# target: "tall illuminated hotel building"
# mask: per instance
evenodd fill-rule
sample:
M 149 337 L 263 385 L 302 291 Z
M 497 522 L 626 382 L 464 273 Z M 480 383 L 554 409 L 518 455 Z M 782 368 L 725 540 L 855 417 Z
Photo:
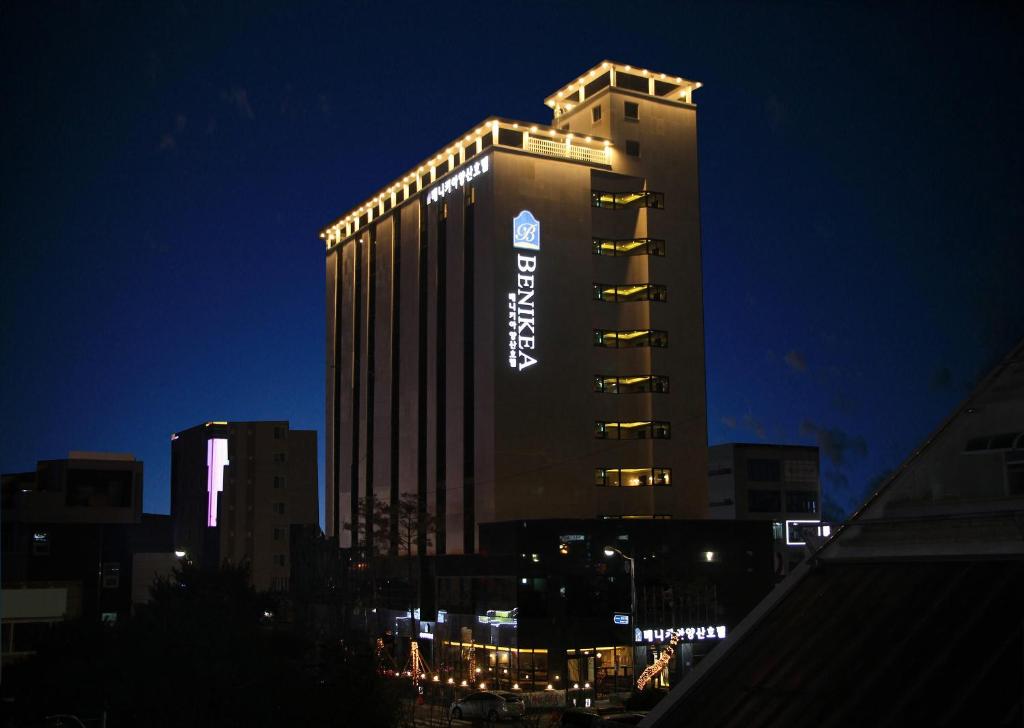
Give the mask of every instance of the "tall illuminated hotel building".
M 492 117 L 468 129 L 323 229 L 327 282 L 327 414 L 326 487 L 327 529 L 343 547 L 372 545 L 379 552 L 397 551 L 397 529 L 375 535 L 359 525 L 362 501 L 394 502 L 414 493 L 421 508 L 437 517 L 435 531 L 418 537 L 429 553 L 461 554 L 479 551 L 479 524 L 527 519 L 574 518 L 704 518 L 708 509 L 704 347 L 696 115 L 692 95 L 700 83 L 606 60 L 554 92 L 544 101 L 554 114 L 550 125 Z

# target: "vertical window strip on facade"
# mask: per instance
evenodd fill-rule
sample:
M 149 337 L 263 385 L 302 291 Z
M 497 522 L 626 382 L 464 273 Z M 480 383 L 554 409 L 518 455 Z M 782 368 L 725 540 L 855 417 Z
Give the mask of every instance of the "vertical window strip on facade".
M 365 493 L 364 497 L 367 504 L 365 515 L 365 544 L 368 553 L 372 553 L 374 549 L 373 505 L 375 501 L 374 484 L 374 430 L 375 370 L 376 359 L 375 352 L 376 326 L 376 275 L 377 257 L 376 250 L 378 225 L 373 225 L 369 231 L 366 260 L 367 274 L 367 344 L 366 358 L 367 362 L 366 393 Z
M 333 480 L 332 484 L 333 500 L 331 512 L 329 516 L 335 539 L 341 540 L 341 521 L 342 506 L 341 502 L 341 436 L 342 383 L 341 373 L 343 317 L 342 304 L 342 287 L 343 277 L 341 248 L 335 252 L 334 308 L 335 312 L 334 349 L 334 367 L 333 384 L 334 388 L 333 407 L 333 439 L 332 443 L 333 463 Z
M 350 521 L 353 547 L 359 546 L 359 481 L 358 474 L 360 458 L 359 445 L 359 418 L 361 399 L 361 358 L 360 353 L 362 318 L 362 239 L 357 237 L 354 241 L 353 290 L 353 319 L 352 392 L 352 406 L 351 415 L 352 431 L 350 472 L 351 504 Z
M 475 189 L 471 187 L 467 192 L 464 214 L 463 259 L 463 441 L 463 553 L 470 554 L 475 551 L 475 407 L 474 315 L 474 277 L 475 263 L 474 256 L 475 234 Z
M 389 497 L 390 513 L 397 514 L 400 500 L 399 462 L 400 444 L 399 433 L 400 407 L 401 299 L 401 212 L 392 215 L 392 226 L 391 327 L 391 370 L 390 453 L 391 476 Z M 389 553 L 397 556 L 399 535 L 397 515 L 393 515 L 389 520 Z
M 417 427 L 416 431 L 417 453 L 417 492 L 418 510 L 421 515 L 427 513 L 427 460 L 426 456 L 427 410 L 427 321 L 428 239 L 427 206 L 425 201 L 421 196 L 419 208 L 418 269 L 418 336 Z M 418 553 L 425 554 L 427 538 L 426 519 L 422 517 L 418 519 L 417 542 Z
M 436 529 L 435 545 L 436 553 L 441 554 L 446 552 L 446 438 L 447 431 L 446 372 L 447 314 L 446 298 L 447 294 L 447 203 L 441 203 L 437 212 L 436 269 L 435 273 L 436 317 L 436 387 L 436 423 L 435 458 L 436 474 L 435 485 Z

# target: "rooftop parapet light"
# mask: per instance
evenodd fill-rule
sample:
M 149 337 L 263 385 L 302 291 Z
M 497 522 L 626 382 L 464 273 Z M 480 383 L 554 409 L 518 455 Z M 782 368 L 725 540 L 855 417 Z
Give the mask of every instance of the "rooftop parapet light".
M 500 118 L 492 117 L 427 158 L 386 187 L 324 228 L 319 235 L 329 249 L 350 237 L 382 215 L 428 189 L 447 182 L 449 186 L 469 161 L 483 161 L 479 156 L 491 147 L 520 149 L 530 153 L 592 164 L 609 165 L 611 141 L 593 135 L 581 139 L 553 127 Z
M 702 87 L 701 83 L 675 76 L 605 60 L 546 98 L 545 105 L 552 109 L 556 118 L 572 110 L 574 106 L 590 98 L 606 88 L 618 88 L 634 93 L 647 95 L 675 103 L 692 104 L 692 92 Z

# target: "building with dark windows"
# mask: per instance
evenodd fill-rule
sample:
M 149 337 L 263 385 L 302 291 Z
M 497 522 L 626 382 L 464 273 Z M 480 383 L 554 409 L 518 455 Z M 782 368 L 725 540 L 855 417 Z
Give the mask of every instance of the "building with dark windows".
M 773 585 L 771 525 L 765 522 L 611 519 L 550 519 L 481 524 L 480 555 L 430 557 L 428 578 L 436 592 L 436 609 L 428 612 L 413 594 L 404 593 L 401 560 L 387 560 L 373 577 L 381 589 L 372 619 L 380 633 L 398 637 L 390 648 L 399 667 L 407 661 L 411 640 L 442 680 L 508 689 L 543 690 L 550 685 L 559 690 L 588 683 L 599 692 L 628 692 L 636 674 L 662 654 L 674 636 L 680 641 L 668 670 L 658 675 L 655 684 L 661 688 L 673 685 L 727 636 Z
M 830 534 L 831 526 L 821 522 L 821 497 L 818 448 L 814 446 L 730 443 L 710 447 L 708 464 L 709 512 L 713 519 L 766 520 L 772 522 L 775 545 L 774 557 L 776 575 L 781 578 L 802 561 L 807 551 L 808 538 L 813 542 Z
M 176 562 L 172 549 L 169 517 L 142 513 L 143 463 L 126 454 L 72 452 L 67 459 L 38 461 L 35 471 L 2 475 L 2 600 L 2 649 L 4 663 L 31 654 L 56 622 L 77 618 L 115 622 L 128 616 L 135 604 L 148 600 L 148 589 L 157 575 L 167 574 Z
M 318 524 L 318 500 L 316 431 L 291 430 L 287 421 L 229 422 L 208 422 L 174 434 L 171 439 L 171 510 L 176 548 L 198 563 L 217 564 L 223 561 L 249 564 L 253 584 L 257 589 L 287 591 L 291 569 L 291 526 L 314 526 Z
M 696 130 L 695 81 L 607 61 L 588 70 L 544 100 L 554 113 L 550 125 L 491 116 L 462 133 L 322 230 L 327 253 L 327 362 L 326 528 L 341 546 L 399 553 L 398 522 L 382 533 L 365 527 L 370 503 L 397 508 L 405 495 L 424 513 L 416 540 L 419 553 L 472 554 L 479 550 L 481 524 L 543 518 L 704 518 L 708 508 L 704 349 Z
M 759 727 L 884 725 L 1017 726 L 1024 720 L 1024 530 L 1024 344 L 1022 340 L 977 386 L 972 394 L 924 441 L 828 540 L 763 599 L 712 654 L 685 677 L 642 724 L 662 728 L 709 726 Z

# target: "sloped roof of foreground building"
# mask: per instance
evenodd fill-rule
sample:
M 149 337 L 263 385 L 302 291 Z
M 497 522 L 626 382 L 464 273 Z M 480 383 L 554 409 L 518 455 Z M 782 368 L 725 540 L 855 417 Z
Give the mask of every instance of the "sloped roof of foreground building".
M 1024 344 L 1023 340 L 877 492 L 811 557 L 785 580 L 648 716 L 641 726 L 744 726 L 1022 725 L 1024 694 Z

